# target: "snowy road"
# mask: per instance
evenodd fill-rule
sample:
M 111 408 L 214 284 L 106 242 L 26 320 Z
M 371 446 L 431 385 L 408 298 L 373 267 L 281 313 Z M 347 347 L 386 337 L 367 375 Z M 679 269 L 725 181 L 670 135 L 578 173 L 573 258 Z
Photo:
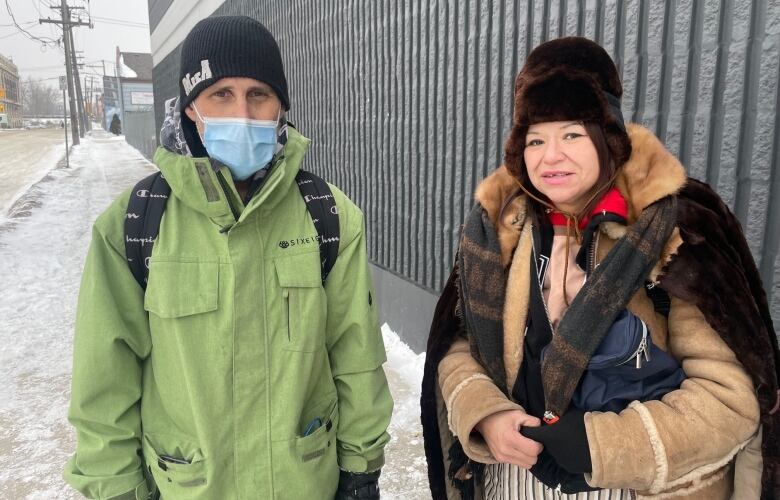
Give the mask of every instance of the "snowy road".
M 74 449 L 74 434 L 66 419 L 71 369 L 72 331 L 80 275 L 89 241 L 92 223 L 116 195 L 152 170 L 152 166 L 120 137 L 95 132 L 72 151 L 70 170 L 62 167 L 50 154 L 41 154 L 36 162 L 16 156 L 3 164 L 3 172 L 21 167 L 17 162 L 28 162 L 31 171 L 48 174 L 14 204 L 7 219 L 0 218 L 0 259 L 5 286 L 0 296 L 0 465 L 0 499 L 17 500 L 81 499 L 61 478 L 62 466 Z M 418 404 L 423 357 L 415 355 L 385 326 L 383 332 L 388 352 L 387 372 L 396 406 L 390 429 L 393 438 L 386 451 L 386 464 L 381 479 L 383 499 L 412 500 L 429 498 L 424 462 Z M 26 148 L 44 150 L 50 145 L 43 140 Z M 0 153 L 7 145 L 8 131 L 0 134 Z
M 64 156 L 65 146 L 63 129 L 4 130 L 0 131 L 0 156 L 2 168 L 0 172 L 0 214 L 5 214 L 10 205 L 22 194 L 43 177 L 60 158 Z

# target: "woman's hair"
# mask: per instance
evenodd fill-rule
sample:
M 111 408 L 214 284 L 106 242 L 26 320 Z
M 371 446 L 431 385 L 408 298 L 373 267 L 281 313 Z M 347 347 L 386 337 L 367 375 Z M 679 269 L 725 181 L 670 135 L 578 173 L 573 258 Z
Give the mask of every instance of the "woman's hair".
M 583 210 L 578 216 L 584 214 L 589 214 L 605 193 L 612 187 L 615 175 L 620 165 L 616 164 L 608 146 L 604 132 L 600 124 L 587 121 L 582 123 L 596 150 L 599 164 L 599 174 L 595 184 L 588 194 L 593 195 L 596 191 L 600 191 L 600 195 L 596 196 Z M 525 161 L 522 161 L 518 174 L 518 179 L 524 188 L 535 196 L 552 204 L 547 197 L 537 190 L 530 179 Z M 532 214 L 537 221 L 541 220 L 546 207 L 528 196 L 528 205 Z M 526 137 L 523 137 L 523 146 Z

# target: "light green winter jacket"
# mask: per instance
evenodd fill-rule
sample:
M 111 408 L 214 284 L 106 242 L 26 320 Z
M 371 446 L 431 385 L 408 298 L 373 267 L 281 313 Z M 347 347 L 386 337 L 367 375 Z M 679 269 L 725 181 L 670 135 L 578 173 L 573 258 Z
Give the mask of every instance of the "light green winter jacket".
M 65 480 L 90 498 L 145 499 L 152 485 L 149 473 L 164 499 L 328 499 L 334 497 L 340 468 L 358 473 L 381 468 L 393 404 L 381 364 L 386 361 L 368 265 L 362 212 L 339 190 L 331 186 L 338 207 L 341 238 L 337 260 L 323 288 L 317 234 L 294 179 L 310 142 L 290 127 L 288 142 L 260 192 L 244 207 L 225 166 L 217 173 L 206 158 L 191 159 L 160 148 L 154 158 L 172 190 L 153 251 L 146 294 L 134 279 L 125 260 L 124 219 L 130 192 L 123 193 L 96 221 L 81 285 L 76 324 L 71 404 L 68 418 L 77 430 L 77 451 L 66 465 Z M 305 429 L 318 416 L 323 424 L 304 438 Z

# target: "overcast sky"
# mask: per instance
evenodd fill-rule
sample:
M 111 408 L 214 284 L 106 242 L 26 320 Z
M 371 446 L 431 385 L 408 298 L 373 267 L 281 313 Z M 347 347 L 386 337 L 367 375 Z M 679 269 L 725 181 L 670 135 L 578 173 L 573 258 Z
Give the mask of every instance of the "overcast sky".
M 86 67 L 82 70 L 87 74 L 102 75 L 103 71 L 100 60 L 106 60 L 106 73 L 113 76 L 116 46 L 123 52 L 150 52 L 150 42 L 147 0 L 69 0 L 69 5 L 86 7 L 81 13 L 82 20 L 87 20 L 87 12 L 91 13 L 94 29 L 85 26 L 74 28 L 75 49 L 84 51 L 84 60 L 87 65 L 101 67 Z M 47 79 L 54 86 L 58 85 L 57 76 L 65 74 L 64 61 L 64 49 L 50 46 L 44 48 L 41 42 L 31 40 L 12 24 L 9 7 L 18 24 L 37 37 L 55 39 L 61 38 L 62 32 L 58 26 L 50 24 L 38 24 L 38 18 L 59 19 L 59 11 L 50 9 L 49 4 L 60 4 L 60 0 L 0 0 L 0 54 L 12 58 L 19 69 L 20 76 L 26 80 L 28 76 L 38 79 Z

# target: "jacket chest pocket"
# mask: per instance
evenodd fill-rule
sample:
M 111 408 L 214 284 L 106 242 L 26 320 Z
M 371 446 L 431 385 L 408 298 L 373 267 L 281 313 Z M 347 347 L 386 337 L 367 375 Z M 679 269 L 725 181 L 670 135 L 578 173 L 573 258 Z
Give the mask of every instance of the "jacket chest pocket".
M 152 260 L 144 302 L 144 308 L 149 312 L 163 319 L 181 318 L 214 311 L 218 308 L 219 266 L 218 262 L 198 262 L 164 261 Z
M 325 347 L 326 317 L 326 297 L 322 284 L 318 252 L 279 258 L 274 261 L 279 285 L 281 292 L 281 311 L 283 329 L 281 333 L 282 347 L 286 350 L 302 352 L 315 352 Z

